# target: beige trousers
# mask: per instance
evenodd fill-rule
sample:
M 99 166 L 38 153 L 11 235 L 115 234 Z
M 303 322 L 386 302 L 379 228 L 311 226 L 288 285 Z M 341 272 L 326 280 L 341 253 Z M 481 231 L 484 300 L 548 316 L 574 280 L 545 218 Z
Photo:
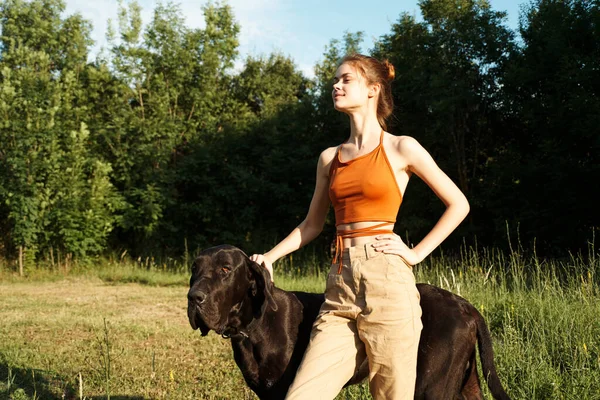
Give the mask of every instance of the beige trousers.
M 332 265 L 327 282 L 324 302 L 312 329 L 310 342 L 293 383 L 285 399 L 303 400 L 332 399 L 337 395 L 367 357 L 369 365 L 369 385 L 372 396 L 377 400 L 414 399 L 418 343 L 422 329 L 420 299 L 411 268 L 398 256 L 376 252 L 369 244 L 344 249 L 342 273 L 338 275 L 338 265 Z

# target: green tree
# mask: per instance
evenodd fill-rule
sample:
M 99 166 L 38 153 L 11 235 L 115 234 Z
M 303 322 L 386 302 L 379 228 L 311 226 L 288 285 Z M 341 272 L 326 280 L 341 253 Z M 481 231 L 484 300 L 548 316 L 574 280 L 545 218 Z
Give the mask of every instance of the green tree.
M 248 58 L 241 72 L 233 78 L 230 96 L 237 104 L 237 120 L 223 126 L 223 130 L 211 139 L 194 141 L 178 176 L 180 197 L 178 226 L 182 226 L 191 245 L 200 247 L 225 242 L 233 243 L 243 248 L 261 251 L 286 234 L 304 217 L 312 192 L 310 181 L 314 181 L 314 171 L 318 153 L 311 151 L 312 139 L 316 133 L 311 123 L 313 106 L 308 90 L 310 83 L 297 69 L 292 60 L 279 54 L 273 54 L 267 57 Z
M 111 50 L 108 60 L 98 60 L 97 70 L 88 76 L 90 85 L 89 96 L 98 105 L 92 109 L 90 127 L 94 142 L 98 144 L 98 151 L 113 167 L 113 182 L 125 199 L 125 210 L 115 240 L 128 247 L 135 253 L 168 251 L 167 247 L 178 241 L 183 246 L 180 227 L 172 222 L 178 208 L 175 178 L 191 141 L 202 141 L 218 134 L 228 122 L 235 120 L 234 101 L 228 95 L 231 84 L 230 70 L 237 52 L 239 26 L 235 22 L 229 6 L 210 3 L 203 8 L 206 25 L 204 29 L 191 29 L 185 26 L 183 16 L 178 6 L 173 4 L 159 5 L 155 8 L 152 19 L 142 34 L 141 7 L 135 2 L 120 5 L 118 28 L 109 30 Z
M 600 30 L 600 5 L 598 1 L 576 0 L 535 0 L 524 9 L 520 25 L 522 45 L 511 59 L 504 88 L 508 115 L 512 118 L 514 130 L 506 132 L 505 140 L 510 144 L 502 159 L 499 185 L 513 195 L 504 197 L 504 209 L 510 209 L 515 220 L 519 221 L 522 235 L 529 240 L 537 237 L 539 249 L 551 254 L 566 248 L 575 249 L 584 247 L 593 230 L 600 226 L 600 214 L 595 196 L 591 195 L 591 187 L 600 175 L 598 155 L 600 151 Z
M 115 211 L 119 205 L 119 199 L 109 181 L 110 165 L 95 157 L 87 140 L 89 133 L 85 125 L 86 105 L 82 100 L 84 91 L 80 77 L 86 66 L 87 53 L 83 50 L 90 42 L 89 37 L 90 25 L 78 15 L 62 17 L 64 2 L 48 0 L 27 2 L 12 0 L 0 4 L 0 22 L 2 26 L 0 69 L 2 75 L 0 97 L 1 120 L 0 131 L 1 152 L 0 199 L 5 244 L 9 257 L 17 248 L 26 249 L 26 262 L 33 263 L 38 255 L 55 249 L 68 256 L 85 256 L 103 250 L 108 236 L 116 221 Z
M 240 102 L 254 115 L 259 119 L 266 119 L 274 116 L 286 106 L 303 98 L 307 95 L 307 89 L 310 85 L 309 81 L 298 72 L 292 60 L 280 54 L 271 54 L 268 58 L 260 57 L 248 57 L 242 71 L 233 78 L 233 95 Z
M 408 14 L 402 14 L 389 35 L 384 35 L 376 46 L 374 54 L 379 57 L 388 57 L 396 69 L 396 79 L 393 83 L 393 91 L 396 108 L 393 128 L 397 133 L 416 137 L 471 200 L 470 226 L 485 241 L 485 233 L 494 229 L 475 229 L 486 217 L 486 192 L 489 186 L 488 167 L 494 161 L 497 151 L 501 151 L 502 111 L 498 100 L 502 86 L 503 72 L 513 45 L 512 34 L 503 24 L 506 14 L 492 10 L 486 0 L 423 0 L 419 3 L 424 21 L 418 22 Z M 419 237 L 426 233 L 443 207 L 422 183 L 412 183 L 407 190 L 407 199 L 401 211 L 402 226 Z

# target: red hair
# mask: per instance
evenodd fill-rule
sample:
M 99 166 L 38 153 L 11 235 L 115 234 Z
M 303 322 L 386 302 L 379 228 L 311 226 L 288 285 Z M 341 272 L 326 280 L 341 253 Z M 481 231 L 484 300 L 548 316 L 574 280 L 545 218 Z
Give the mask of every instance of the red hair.
M 395 76 L 395 70 L 393 65 L 386 59 L 380 61 L 372 57 L 359 54 L 349 54 L 344 57 L 339 64 L 340 65 L 347 63 L 356 68 L 362 76 L 366 78 L 368 85 L 375 84 L 380 84 L 380 89 L 377 107 L 377 117 L 378 121 L 384 130 L 387 130 L 386 120 L 393 113 L 393 101 L 391 89 L 391 83 Z

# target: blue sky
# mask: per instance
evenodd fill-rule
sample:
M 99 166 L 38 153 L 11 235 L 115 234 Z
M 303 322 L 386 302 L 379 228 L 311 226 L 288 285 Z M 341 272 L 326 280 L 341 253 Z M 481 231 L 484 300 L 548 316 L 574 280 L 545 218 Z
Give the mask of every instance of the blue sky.
M 291 57 L 302 71 L 309 76 L 313 75 L 313 67 L 320 60 L 325 47 L 332 39 L 340 39 L 346 31 L 363 31 L 365 36 L 364 51 L 372 47 L 373 42 L 382 35 L 389 33 L 391 25 L 396 22 L 401 13 L 407 12 L 419 18 L 420 14 L 417 0 L 275 0 L 228 0 L 227 3 L 232 6 L 236 19 L 241 26 L 238 66 L 242 65 L 247 55 L 269 54 L 275 50 Z M 102 46 L 106 46 L 105 35 L 109 18 L 116 22 L 117 0 L 66 0 L 66 10 L 68 14 L 79 12 L 92 23 L 94 28 L 92 36 L 96 44 L 91 53 L 96 54 Z M 201 8 L 205 0 L 183 0 L 178 2 L 189 27 L 202 27 L 204 23 Z M 508 12 L 506 24 L 513 29 L 517 29 L 520 6 L 525 0 L 488 0 L 493 9 Z M 137 0 L 142 8 L 142 17 L 144 22 L 148 22 L 158 1 L 154 0 Z

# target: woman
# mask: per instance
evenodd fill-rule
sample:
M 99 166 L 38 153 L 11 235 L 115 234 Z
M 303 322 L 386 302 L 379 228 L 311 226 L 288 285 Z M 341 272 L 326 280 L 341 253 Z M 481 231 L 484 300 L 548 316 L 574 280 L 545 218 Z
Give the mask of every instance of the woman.
M 385 132 L 385 119 L 391 115 L 393 108 L 391 85 L 395 68 L 388 62 L 361 55 L 350 55 L 343 59 L 336 72 L 332 94 L 335 109 L 349 115 L 351 127 L 349 139 L 341 145 L 323 150 L 318 161 L 315 191 L 305 220 L 269 252 L 251 257 L 256 262 L 263 263 L 273 277 L 272 263 L 312 241 L 322 230 L 331 200 L 335 211 L 337 235 L 336 255 L 326 285 L 325 301 L 313 326 L 309 345 L 286 399 L 333 399 L 368 356 L 370 392 L 375 399 L 412 399 L 414 395 L 418 343 L 422 326 L 419 299 L 412 267 L 423 260 L 452 232 L 468 213 L 469 205 L 463 194 L 415 139 L 405 136 L 395 136 Z M 409 248 L 392 230 L 409 179 L 414 173 L 424 181 L 446 206 L 446 210 L 431 231 L 413 248 Z

